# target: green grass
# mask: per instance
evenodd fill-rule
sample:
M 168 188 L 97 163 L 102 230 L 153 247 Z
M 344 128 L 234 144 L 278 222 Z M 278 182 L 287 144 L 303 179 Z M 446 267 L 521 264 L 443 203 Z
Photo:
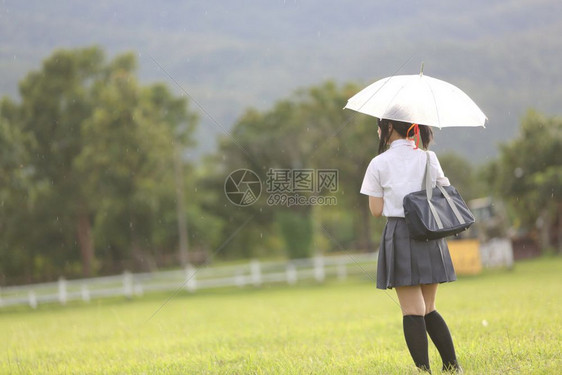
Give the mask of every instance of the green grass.
M 280 286 L 204 292 L 192 295 L 182 294 L 173 299 L 149 321 L 150 316 L 165 302 L 169 294 L 154 295 L 130 301 L 111 300 L 65 306 L 42 305 L 35 311 L 23 307 L 0 311 L 0 374 L 343 374 L 415 374 L 402 334 L 401 315 L 392 291 L 386 294 L 364 280 L 355 279 L 344 283 L 334 281 L 323 285 Z M 467 374 L 562 374 L 562 258 L 543 258 L 516 264 L 515 270 L 487 272 L 479 276 L 462 278 L 457 282 L 441 286 L 438 295 L 438 309 L 448 322 L 457 347 L 458 357 Z M 433 372 L 438 374 L 441 365 L 438 353 L 431 344 L 430 353 Z

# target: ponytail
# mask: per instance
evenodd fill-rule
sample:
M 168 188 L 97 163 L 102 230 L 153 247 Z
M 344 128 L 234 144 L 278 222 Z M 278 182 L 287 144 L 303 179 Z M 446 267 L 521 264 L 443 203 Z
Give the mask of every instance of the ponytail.
M 422 144 L 423 148 L 427 150 L 429 146 L 433 139 L 433 132 L 430 126 L 423 125 L 419 125 L 419 131 Z

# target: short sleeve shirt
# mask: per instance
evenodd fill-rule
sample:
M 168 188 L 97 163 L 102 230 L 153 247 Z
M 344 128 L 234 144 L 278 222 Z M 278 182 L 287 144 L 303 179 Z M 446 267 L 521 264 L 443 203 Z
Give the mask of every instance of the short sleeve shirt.
M 366 195 L 383 198 L 383 210 L 382 215 L 388 217 L 404 217 L 403 200 L 404 196 L 412 192 L 421 190 L 427 159 L 426 153 L 420 149 L 416 149 L 413 140 L 400 139 L 393 142 L 388 150 L 372 159 L 367 169 L 360 192 Z M 443 187 L 451 184 L 445 175 L 434 152 L 428 151 L 430 158 L 431 175 L 433 186 L 438 181 Z

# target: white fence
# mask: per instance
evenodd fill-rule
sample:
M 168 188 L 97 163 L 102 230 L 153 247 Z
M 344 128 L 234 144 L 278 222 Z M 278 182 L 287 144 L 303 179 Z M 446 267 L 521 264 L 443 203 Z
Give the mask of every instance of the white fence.
M 328 278 L 346 279 L 348 275 L 358 275 L 374 280 L 377 257 L 377 252 L 369 254 L 351 254 L 335 256 L 318 256 L 313 258 L 293 260 L 286 262 L 262 262 L 255 260 L 245 264 L 224 266 L 195 268 L 189 266 L 184 270 L 165 271 L 134 274 L 126 272 L 121 275 L 75 280 L 66 280 L 62 278 L 57 282 L 0 288 L 0 308 L 15 305 L 28 305 L 35 309 L 39 304 L 57 302 L 64 305 L 69 301 L 81 300 L 88 303 L 93 299 L 122 296 L 128 298 L 142 295 L 147 292 L 158 291 L 169 291 L 183 289 L 190 292 L 205 289 L 228 287 L 260 286 L 267 283 L 285 283 L 292 285 L 301 280 L 314 280 L 321 283 Z

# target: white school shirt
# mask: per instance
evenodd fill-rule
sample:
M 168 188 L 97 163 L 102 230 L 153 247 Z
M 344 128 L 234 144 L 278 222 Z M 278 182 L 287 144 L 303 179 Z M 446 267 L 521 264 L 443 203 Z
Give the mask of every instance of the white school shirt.
M 404 217 L 403 200 L 404 196 L 412 192 L 422 190 L 422 186 L 427 158 L 426 153 L 420 149 L 415 149 L 415 144 L 413 140 L 400 139 L 392 142 L 388 150 L 372 159 L 367 169 L 360 191 L 363 194 L 375 197 L 382 197 L 384 202 L 382 215 L 386 217 Z M 437 181 L 443 186 L 451 185 L 447 177 L 446 177 L 434 152 L 429 151 L 431 172 L 433 187 Z

